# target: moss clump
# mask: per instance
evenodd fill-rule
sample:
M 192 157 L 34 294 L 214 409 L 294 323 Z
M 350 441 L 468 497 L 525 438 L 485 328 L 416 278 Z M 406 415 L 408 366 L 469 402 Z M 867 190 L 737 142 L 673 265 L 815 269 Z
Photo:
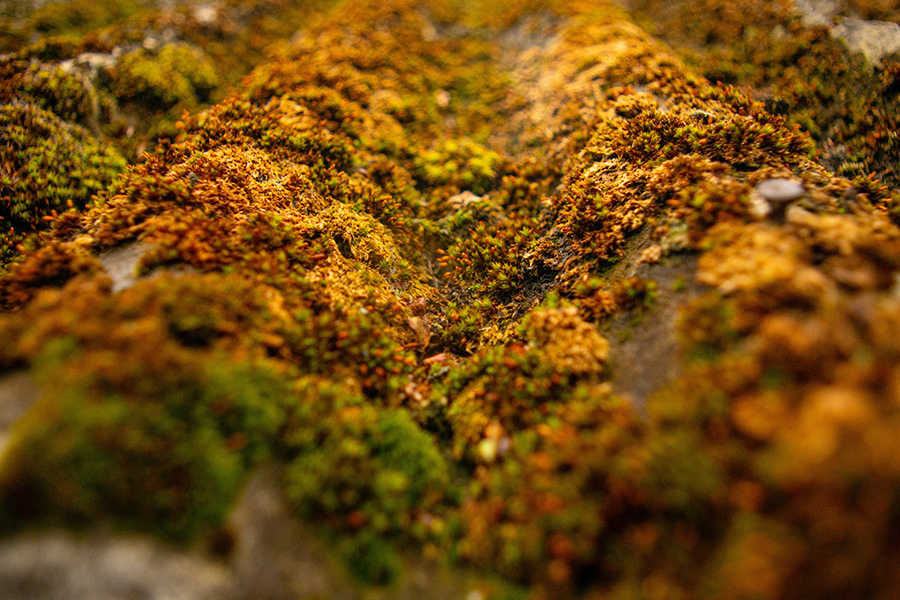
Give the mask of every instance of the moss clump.
M 224 97 L 257 64 L 267 56 L 267 47 L 280 38 L 287 38 L 300 27 L 313 21 L 332 3 L 327 0 L 234 0 L 204 7 L 189 3 L 173 6 L 127 0 L 105 0 L 99 3 L 71 2 L 50 2 L 32 13 L 0 15 L 0 46 L 9 52 L 3 60 L 0 96 L 34 102 L 64 118 L 89 127 L 96 136 L 101 134 L 123 154 L 134 160 L 161 135 L 175 136 L 177 120 L 185 110 L 194 111 Z
M 216 70 L 211 60 L 201 49 L 184 44 L 167 44 L 152 52 L 142 48 L 121 56 L 116 63 L 117 76 L 111 90 L 121 103 L 127 103 L 139 100 L 143 108 L 151 112 L 160 111 L 178 111 L 179 116 L 184 110 L 195 110 L 200 104 L 208 101 L 210 93 L 219 85 Z
M 608 396 L 608 390 L 580 386 L 565 402 L 551 409 L 548 422 L 512 436 L 508 457 L 492 469 L 483 469 L 478 472 L 472 501 L 462 509 L 468 527 L 459 549 L 462 555 L 477 563 L 487 563 L 514 580 L 531 584 L 537 597 L 573 594 L 577 580 L 595 580 L 600 577 L 615 581 L 632 567 L 627 547 L 634 533 L 641 530 L 642 504 L 651 500 L 629 482 L 643 462 L 642 457 L 630 447 L 643 430 L 628 406 Z M 629 514 L 634 514 L 635 522 L 630 522 Z
M 95 135 L 101 135 L 101 123 L 110 123 L 116 120 L 114 99 L 102 87 L 96 86 L 86 74 L 79 69 L 63 66 L 57 63 L 32 60 L 15 56 L 7 56 L 2 65 L 2 84 L 0 93 L 4 101 L 34 104 L 65 121 L 77 124 L 88 129 Z
M 2 198 L 0 222 L 5 230 L 0 248 L 0 264 L 8 263 L 16 253 L 16 247 L 26 235 L 43 229 L 59 213 L 72 208 L 83 209 L 92 204 L 94 196 L 108 187 L 125 168 L 125 160 L 113 149 L 103 146 L 83 128 L 65 123 L 53 114 L 34 105 L 8 104 L 0 107 L 0 123 L 3 127 L 4 142 L 0 155 L 3 171 L 0 181 L 0 194 Z
M 138 104 L 139 110 L 151 115 L 165 113 L 168 117 L 157 129 L 148 131 L 151 136 L 175 133 L 173 126 L 175 119 L 187 110 L 194 110 L 208 102 L 212 91 L 218 86 L 218 77 L 214 64 L 201 48 L 173 42 L 151 52 L 142 48 L 121 56 L 116 63 L 116 77 L 111 86 L 111 92 L 126 109 L 131 105 Z
M 333 533 L 342 534 L 337 546 L 354 571 L 365 580 L 374 583 L 388 583 L 398 576 L 397 545 L 434 538 L 440 527 L 441 517 L 433 514 L 447 498 L 448 468 L 433 438 L 419 428 L 405 411 L 397 410 L 380 411 L 360 399 L 329 404 L 318 391 L 319 398 L 310 398 L 295 414 L 285 438 L 289 460 L 285 477 L 286 494 L 291 503 L 303 518 L 326 524 Z
M 423 153 L 415 160 L 416 174 L 430 186 L 451 186 L 457 189 L 470 191 L 474 194 L 482 194 L 493 187 L 494 179 L 497 174 L 496 167 L 501 158 L 499 154 L 477 144 L 466 138 L 458 140 L 446 140 L 434 149 Z
M 33 30 L 44 35 L 74 35 L 83 34 L 137 14 L 146 9 L 146 4 L 137 0 L 102 0 L 96 1 L 77 0 L 73 1 L 58 1 L 50 2 L 36 10 L 27 20 L 24 30 Z
M 537 222 L 523 220 L 516 222 L 490 226 L 481 221 L 471 230 L 468 238 L 462 239 L 443 252 L 438 264 L 446 269 L 443 277 L 452 285 L 461 287 L 472 297 L 487 297 L 494 301 L 501 301 L 508 298 L 523 286 L 529 275 L 535 270 L 534 262 L 537 243 Z
M 453 431 L 453 452 L 458 459 L 464 457 L 490 463 L 497 459 L 500 441 L 511 433 L 532 427 L 542 422 L 547 411 L 546 404 L 563 401 L 566 395 L 579 381 L 598 381 L 608 352 L 608 343 L 593 326 L 580 319 L 575 308 L 536 310 L 524 320 L 518 335 L 522 341 L 487 348 L 479 353 L 464 367 L 451 372 L 436 389 L 439 405 L 447 405 L 447 419 Z
M 240 363 L 215 350 L 195 351 L 222 332 L 225 320 L 205 323 L 195 315 L 188 318 L 177 313 L 178 301 L 194 290 L 192 281 L 179 282 L 180 293 L 131 295 L 126 303 L 112 306 L 109 295 L 93 286 L 83 287 L 77 299 L 56 294 L 42 296 L 37 310 L 50 311 L 53 303 L 65 301 L 80 322 L 76 330 L 29 332 L 44 339 L 31 362 L 35 378 L 44 396 L 15 429 L 0 477 L 4 529 L 17 528 L 26 520 L 82 525 L 114 517 L 116 526 L 154 532 L 178 540 L 188 540 L 222 523 L 251 467 L 273 455 L 276 435 L 284 424 L 292 396 L 284 376 L 269 364 Z M 125 363 L 118 358 L 125 348 L 144 348 Z M 34 346 L 20 343 L 15 349 L 24 353 Z M 111 315 L 118 314 L 121 321 L 112 327 Z M 7 339 L 16 339 L 5 322 Z
M 809 139 L 788 125 L 782 118 L 769 115 L 759 103 L 753 103 L 725 89 L 706 90 L 707 100 L 695 108 L 688 104 L 675 111 L 644 110 L 611 119 L 599 128 L 579 157 L 580 165 L 569 170 L 567 192 L 561 201 L 559 226 L 586 253 L 604 261 L 620 257 L 629 234 L 654 221 L 661 226 L 656 235 L 663 238 L 681 224 L 687 228 L 688 243 L 697 241 L 711 224 L 730 218 L 751 220 L 748 198 L 752 187 L 745 173 L 749 170 L 787 168 L 807 164 L 812 147 Z M 627 88 L 616 92 L 615 107 L 636 94 Z

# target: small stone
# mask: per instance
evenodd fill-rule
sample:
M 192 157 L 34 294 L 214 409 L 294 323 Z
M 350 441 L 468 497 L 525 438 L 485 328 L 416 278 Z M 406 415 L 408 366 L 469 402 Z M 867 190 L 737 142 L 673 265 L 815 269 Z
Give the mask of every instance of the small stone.
M 210 26 L 214 24 L 218 17 L 218 12 L 214 6 L 204 4 L 195 7 L 193 11 L 193 17 L 198 24 L 204 26 Z
M 485 199 L 485 196 L 479 196 L 469 191 L 464 191 L 449 198 L 448 202 L 456 211 L 467 207 L 474 202 L 480 201 Z
M 786 203 L 800 198 L 805 192 L 804 187 L 800 184 L 790 180 L 781 178 L 777 178 L 764 181 L 757 185 L 756 189 L 767 201 L 777 204 Z
M 862 53 L 870 64 L 876 66 L 881 66 L 881 62 L 884 57 L 900 50 L 900 24 L 887 21 L 870 21 L 852 18 L 844 18 L 830 28 L 832 35 L 841 38 L 851 51 Z
M 112 292 L 115 293 L 131 287 L 138 281 L 137 269 L 140 259 L 154 247 L 144 242 L 133 242 L 111 251 L 98 258 L 112 281 Z

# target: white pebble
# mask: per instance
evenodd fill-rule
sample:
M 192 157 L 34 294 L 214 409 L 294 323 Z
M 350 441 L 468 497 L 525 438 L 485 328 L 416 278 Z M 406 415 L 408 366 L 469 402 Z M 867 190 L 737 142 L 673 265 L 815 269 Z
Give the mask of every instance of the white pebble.
M 801 197 L 805 192 L 804 187 L 800 184 L 790 180 L 781 178 L 777 178 L 764 181 L 757 185 L 756 189 L 764 198 L 770 202 L 781 203 L 789 202 Z

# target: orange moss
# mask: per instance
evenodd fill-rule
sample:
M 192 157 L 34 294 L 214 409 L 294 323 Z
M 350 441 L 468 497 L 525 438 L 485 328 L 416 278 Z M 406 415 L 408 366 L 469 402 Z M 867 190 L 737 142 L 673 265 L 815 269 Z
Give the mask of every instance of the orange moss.
M 526 586 L 533 597 L 891 597 L 896 577 L 898 380 L 900 235 L 892 193 L 871 179 L 843 180 L 813 162 L 811 138 L 740 91 L 691 76 L 676 56 L 605 2 L 529 4 L 517 10 L 443 2 L 433 12 L 406 0 L 348 4 L 307 28 L 248 78 L 244 92 L 181 120 L 176 138 L 160 142 L 88 211 L 59 213 L 43 239 L 0 277 L 0 369 L 29 368 L 45 395 L 15 430 L 11 447 L 0 461 L 0 524 L 9 529 L 44 522 L 94 523 L 114 516 L 122 527 L 202 535 L 222 520 L 248 471 L 267 458 L 285 464 L 287 495 L 301 518 L 321 521 L 360 576 L 380 583 L 398 575 L 395 548 L 427 543 L 433 552 Z M 662 293 L 652 275 L 676 252 L 698 254 L 697 297 L 680 303 L 679 334 L 686 359 L 681 375 L 655 392 L 642 413 L 616 396 L 608 378 L 617 358 L 596 324 L 637 308 L 649 313 Z M 106 252 L 140 248 L 134 287 L 113 291 Z M 801 182 L 804 194 L 775 210 L 756 186 L 775 177 Z M 95 472 L 115 472 L 106 483 Z

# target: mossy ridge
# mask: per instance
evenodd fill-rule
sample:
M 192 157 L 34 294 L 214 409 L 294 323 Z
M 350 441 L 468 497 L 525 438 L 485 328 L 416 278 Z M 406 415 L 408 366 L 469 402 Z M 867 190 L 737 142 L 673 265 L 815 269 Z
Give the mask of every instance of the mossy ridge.
M 519 457 L 516 450 L 531 447 L 512 437 L 512 454 L 494 478 L 490 469 L 481 471 L 478 500 L 464 509 L 472 529 L 460 548 L 478 561 L 487 560 L 509 576 L 532 583 L 539 597 L 557 596 L 562 586 L 608 577 L 614 597 L 636 597 L 649 579 L 660 594 L 677 593 L 699 598 L 736 585 L 740 594 L 760 593 L 775 597 L 792 581 L 791 561 L 805 552 L 795 538 L 806 534 L 787 530 L 780 518 L 764 513 L 742 517 L 759 490 L 753 483 L 738 482 L 731 497 L 724 494 L 726 475 L 754 449 L 734 453 L 729 440 L 717 438 L 716 421 L 707 424 L 709 438 L 686 433 L 694 427 L 673 426 L 671 419 L 690 419 L 668 395 L 660 395 L 653 405 L 648 429 L 626 435 L 621 428 L 592 436 L 577 436 L 566 422 L 550 421 L 576 449 L 567 458 L 542 450 Z M 613 188 L 608 198 L 627 198 L 625 217 L 611 203 L 610 218 L 594 230 L 610 241 L 587 247 L 586 257 L 616 258 L 628 236 L 662 213 L 656 234 L 661 241 L 683 222 L 686 236 L 676 247 L 708 248 L 707 226 L 727 219 L 744 236 L 756 218 L 749 214 L 747 200 L 756 182 L 780 173 L 800 173 L 810 189 L 809 208 L 828 213 L 839 223 L 853 218 L 837 216 L 847 210 L 842 194 L 848 183 L 833 180 L 809 160 L 811 144 L 793 128 L 735 92 L 670 77 L 660 92 L 613 91 L 607 104 L 613 125 L 601 121 L 594 143 L 601 152 L 592 156 L 592 142 L 569 168 L 569 174 L 592 168 L 585 180 L 595 185 L 605 166 L 622 187 Z M 683 112 L 701 131 L 707 119 L 725 119 L 718 133 L 703 134 L 671 155 L 665 144 L 680 144 L 681 135 L 650 134 L 649 151 L 630 155 L 632 137 L 617 136 L 628 129 L 614 121 L 648 115 L 654 131 L 671 121 L 658 107 Z M 897 231 L 875 210 L 860 207 L 884 234 L 877 241 L 870 273 L 894 270 L 878 257 L 888 255 Z M 770 543 L 775 546 L 759 580 L 741 576 L 746 544 Z M 590 211 L 562 208 L 561 219 L 569 219 L 575 240 L 590 226 Z M 696 565 L 712 559 L 720 567 L 697 588 Z M 585 481 L 605 481 L 594 495 L 596 507 L 584 508 Z M 747 138 L 725 134 L 729 118 L 746 124 Z M 731 390 L 710 395 L 710 411 L 727 404 Z M 637 67 L 633 83 L 645 84 L 642 75 Z M 555 428 L 544 426 L 542 436 L 553 437 Z M 578 188 L 570 183 L 568 193 L 577 200 Z M 874 496 L 885 491 L 878 483 L 871 488 Z M 648 176 L 658 156 L 660 171 Z M 612 297 L 596 311 L 606 314 Z M 723 379 L 732 363 L 722 363 Z M 666 91 L 678 100 L 665 102 Z M 653 208 L 654 195 L 663 206 Z M 596 208 L 604 208 L 601 194 Z M 710 265 L 720 262 L 710 255 Z M 812 576 L 807 585 L 817 587 Z M 891 585 L 881 580 L 882 590 Z
M 79 210 L 85 208 L 94 193 L 107 187 L 124 168 L 120 155 L 133 160 L 159 137 L 177 135 L 176 123 L 185 111 L 195 112 L 221 96 L 266 55 L 263 48 L 279 37 L 285 37 L 323 11 L 329 3 L 281 0 L 246 2 L 236 0 L 200 14 L 188 6 L 161 12 L 148 3 L 114 2 L 121 10 L 108 11 L 96 3 L 71 2 L 47 4 L 20 27 L 23 41 L 31 30 L 48 35 L 34 43 L 21 41 L 14 44 L 0 62 L 0 102 L 33 105 L 51 113 L 43 120 L 59 118 L 61 130 L 81 131 L 68 126 L 73 123 L 87 129 L 98 141 L 112 146 L 90 160 L 99 163 L 82 178 L 87 187 L 72 188 L 72 205 Z M 55 212 L 65 210 L 67 203 L 45 197 L 59 187 L 54 181 L 47 184 L 36 174 L 23 179 L 19 171 L 21 157 L 7 157 L 7 169 L 20 188 L 34 179 L 35 189 L 3 191 L 13 204 L 12 213 L 29 213 L 26 224 L 4 215 L 4 229 L 12 228 L 4 238 L 0 265 L 5 265 L 17 254 L 16 247 L 27 235 L 45 227 Z M 29 143 L 19 150 L 38 160 L 51 161 L 42 145 Z M 65 162 L 45 164 L 48 170 L 81 172 Z M 265 14 L 276 6 L 286 15 L 275 24 Z M 271 37 L 258 38 L 253 28 L 258 25 Z M 88 145 L 84 155 L 91 157 L 96 153 Z M 47 21 L 42 15 L 57 15 L 60 19 Z M 48 134 L 48 139 L 57 140 L 61 136 Z
M 895 530 L 895 447 L 895 342 L 897 229 L 870 200 L 808 159 L 809 140 L 734 89 L 714 87 L 685 75 L 677 59 L 600 3 L 563 25 L 555 51 L 571 51 L 562 73 L 587 73 L 560 97 L 549 91 L 534 104 L 583 96 L 583 104 L 557 112 L 540 137 L 560 142 L 515 161 L 442 115 L 444 72 L 404 73 L 400 107 L 414 106 L 423 120 L 406 128 L 396 102 L 376 102 L 392 65 L 360 63 L 336 31 L 358 36 L 372 23 L 401 28 L 416 70 L 430 64 L 421 13 L 407 4 L 353 6 L 311 67 L 279 62 L 256 73 L 250 98 L 231 100 L 184 121 L 183 135 L 127 174 L 102 208 L 58 217 L 46 243 L 3 279 L 5 314 L 0 326 L 15 342 L 2 358 L 6 368 L 27 364 L 64 381 L 70 368 L 88 378 L 83 395 L 67 399 L 49 387 L 41 405 L 85 406 L 88 397 L 107 399 L 70 422 L 36 411 L 21 423 L 13 449 L 24 457 L 45 432 L 73 434 L 89 459 L 96 445 L 87 434 L 117 421 L 126 402 L 165 398 L 170 380 L 156 377 L 154 362 L 120 373 L 116 357 L 135 356 L 136 321 L 160 339 L 159 360 L 172 360 L 171 378 L 184 377 L 187 363 L 263 373 L 241 379 L 289 389 L 277 402 L 250 388 L 237 399 L 250 401 L 248 417 L 215 407 L 216 376 L 203 372 L 197 405 L 213 404 L 212 417 L 174 393 L 170 407 L 149 415 L 131 441 L 136 449 L 158 437 L 222 460 L 187 464 L 199 501 L 174 490 L 161 505 L 139 505 L 149 519 L 123 520 L 131 528 L 165 518 L 177 530 L 192 522 L 200 532 L 220 521 L 227 502 L 204 505 L 204 489 L 228 497 L 253 463 L 272 453 L 289 464 L 288 490 L 301 514 L 324 519 L 367 578 L 390 579 L 392 564 L 367 560 L 387 539 L 422 544 L 527 586 L 534 597 L 585 596 L 788 597 L 795 581 L 811 594 L 889 595 L 892 557 L 879 532 Z M 651 294 L 649 283 L 633 280 L 595 284 L 639 229 L 649 230 L 661 253 L 687 249 L 701 253 L 700 279 L 718 290 L 687 308 L 681 330 L 697 359 L 684 378 L 658 393 L 642 419 L 603 382 L 606 344 L 591 323 Z M 446 262 L 453 286 L 435 291 L 421 247 L 482 249 L 479 239 L 495 239 L 501 256 L 523 239 L 542 263 L 543 286 L 522 297 L 501 288 L 462 293 L 472 282 L 461 253 Z M 142 268 L 186 267 L 199 273 L 160 275 L 114 296 L 95 254 L 135 238 L 154 244 Z M 784 226 L 752 214 L 747 205 L 756 183 L 778 175 L 802 179 L 807 194 L 786 212 Z M 428 182 L 426 153 L 467 137 L 465 161 L 483 197 L 442 176 Z M 42 477 L 28 458 L 5 465 L 7 490 Z M 805 445 L 780 428 L 784 414 L 804 432 L 827 427 L 826 445 Z M 551 166 L 567 163 L 561 194 L 542 202 L 561 175 L 533 166 L 543 156 Z M 295 74 L 311 73 L 338 88 L 296 88 Z M 170 432 L 199 421 L 198 434 L 143 435 L 159 425 Z M 822 500 L 839 516 L 824 522 L 807 511 Z M 321 443 L 329 467 L 306 478 Z M 468 359 L 429 352 L 462 348 L 474 338 Z M 484 164 L 467 164 L 480 155 L 497 171 L 489 189 Z M 110 330 L 123 343 L 121 352 L 105 351 Z M 440 326 L 437 348 L 429 347 L 428 323 Z M 62 508 L 53 517 L 93 520 L 97 513 L 73 515 Z M 439 291 L 461 302 L 438 309 Z M 333 57 L 340 66 L 331 81 L 323 70 Z M 133 457 L 122 446 L 99 457 Z M 241 464 L 228 442 L 251 453 Z M 843 480 L 829 467 L 838 451 Z M 853 552 L 863 545 L 871 551 L 861 563 Z M 281 416 L 255 412 L 287 405 Z M 746 254 L 769 258 L 761 270 Z M 505 256 L 499 271 L 523 257 Z
M 266 361 L 289 373 L 309 373 L 347 382 L 367 415 L 377 415 L 366 402 L 401 405 L 415 361 L 407 347 L 413 335 L 404 317 L 409 310 L 391 289 L 402 289 L 413 297 L 434 293 L 416 282 L 420 267 L 403 260 L 414 252 L 397 244 L 391 232 L 365 211 L 388 196 L 362 172 L 353 171 L 369 157 L 344 130 L 332 131 L 313 112 L 341 108 L 313 89 L 302 105 L 284 98 L 260 106 L 236 99 L 184 123 L 182 140 L 163 144 L 145 162 L 132 168 L 110 193 L 106 204 L 82 216 L 69 212 L 56 221 L 46 247 L 21 263 L 5 279 L 4 305 L 19 308 L 19 317 L 41 305 L 47 311 L 34 319 L 45 324 L 70 312 L 79 301 L 82 307 L 106 305 L 111 311 L 80 320 L 87 336 L 132 331 L 134 314 L 151 310 L 145 326 L 159 329 L 161 352 L 197 362 L 193 367 L 177 360 L 167 365 L 175 372 L 193 372 L 210 354 L 225 352 L 231 361 Z M 77 511 L 55 503 L 38 472 L 11 469 L 6 480 L 11 497 L 28 488 L 40 496 L 39 511 L 55 520 L 91 521 L 108 512 L 121 514 L 120 525 L 148 530 L 156 520 L 166 520 L 166 534 L 183 538 L 206 530 L 223 516 L 214 506 L 225 507 L 247 472 L 234 464 L 229 446 L 254 435 L 258 425 L 244 422 L 240 436 L 194 438 L 181 412 L 192 399 L 175 394 L 168 409 L 179 414 L 151 412 L 145 423 L 136 423 L 132 443 L 164 426 L 175 449 L 203 443 L 197 457 L 221 455 L 225 462 L 208 472 L 202 464 L 186 465 L 179 490 L 146 490 L 146 502 L 130 505 L 123 492 L 95 481 Z M 353 479 L 372 500 L 369 522 L 360 522 L 344 504 L 329 509 L 338 523 L 348 519 L 360 531 L 347 551 L 351 556 L 386 532 L 379 524 L 389 512 L 392 536 L 416 522 L 407 512 L 419 504 L 424 490 L 420 470 L 411 477 L 387 476 L 390 468 L 400 468 L 399 449 L 393 441 L 382 448 L 390 457 L 373 461 L 372 481 Z M 166 379 L 137 370 L 114 375 L 102 366 L 108 350 L 71 359 L 88 379 L 87 397 L 100 403 L 96 412 L 82 405 L 89 400 L 73 392 L 72 407 L 83 407 L 86 421 L 59 418 L 60 437 L 94 436 L 102 407 L 126 406 L 143 398 L 168 397 Z M 113 297 L 94 253 L 139 238 L 152 248 L 140 265 L 146 271 L 174 265 L 214 275 L 155 278 Z M 18 331 L 25 322 L 11 317 L 9 339 L 34 339 L 32 347 L 13 346 L 4 360 L 7 366 L 39 361 L 38 349 L 55 346 L 59 331 Z M 94 469 L 90 456 L 120 460 L 123 469 L 141 469 L 128 446 L 113 443 L 100 449 L 86 443 L 84 468 Z M 402 456 L 418 456 L 419 445 L 433 443 L 418 428 L 403 412 L 396 412 L 409 448 Z M 408 195 L 412 188 L 402 173 L 373 167 L 375 175 Z M 77 272 L 85 274 L 57 293 L 55 305 L 52 293 L 28 302 L 42 283 L 60 284 Z M 11 456 L 26 456 L 35 439 L 27 431 L 44 431 L 22 424 L 24 432 Z M 223 502 L 213 506 L 189 494 L 210 485 Z M 400 482 L 417 491 L 404 508 L 393 507 Z M 76 468 L 65 483 L 78 495 L 79 478 L 88 478 Z M 382 209 L 384 222 L 413 239 L 392 216 Z M 261 306 L 241 292 L 261 293 L 272 301 Z M 375 428 L 385 436 L 392 428 L 386 420 Z M 295 489 L 299 508 L 308 513 L 303 495 Z M 380 581 L 386 573 L 378 569 L 365 575 Z M 225 317 L 231 306 L 240 310 L 233 320 Z M 136 296 L 145 309 L 128 308 Z M 83 335 L 73 346 L 91 347 Z M 290 460 L 309 461 L 305 450 Z M 97 492 L 108 504 L 92 502 Z M 64 372 L 66 363 L 47 368 Z M 431 450 L 438 467 L 444 459 Z M 159 379 L 161 388 L 144 385 Z M 66 319 L 61 330 L 77 323 Z M 376 269 L 391 277 L 390 284 Z
M 852 178 L 874 175 L 894 186 L 898 183 L 896 130 L 899 107 L 894 91 L 898 69 L 896 57 L 887 57 L 876 67 L 867 64 L 862 55 L 853 55 L 840 40 L 832 38 L 825 28 L 806 28 L 788 2 L 722 2 L 711 0 L 700 3 L 663 3 L 648 1 L 633 3 L 633 10 L 652 26 L 653 31 L 677 48 L 688 63 L 710 79 L 736 85 L 751 86 L 766 100 L 771 109 L 781 113 L 813 135 L 822 154 L 823 162 L 840 175 Z M 896 19 L 896 7 L 890 3 L 847 2 L 845 7 L 855 8 L 868 15 L 879 14 Z

